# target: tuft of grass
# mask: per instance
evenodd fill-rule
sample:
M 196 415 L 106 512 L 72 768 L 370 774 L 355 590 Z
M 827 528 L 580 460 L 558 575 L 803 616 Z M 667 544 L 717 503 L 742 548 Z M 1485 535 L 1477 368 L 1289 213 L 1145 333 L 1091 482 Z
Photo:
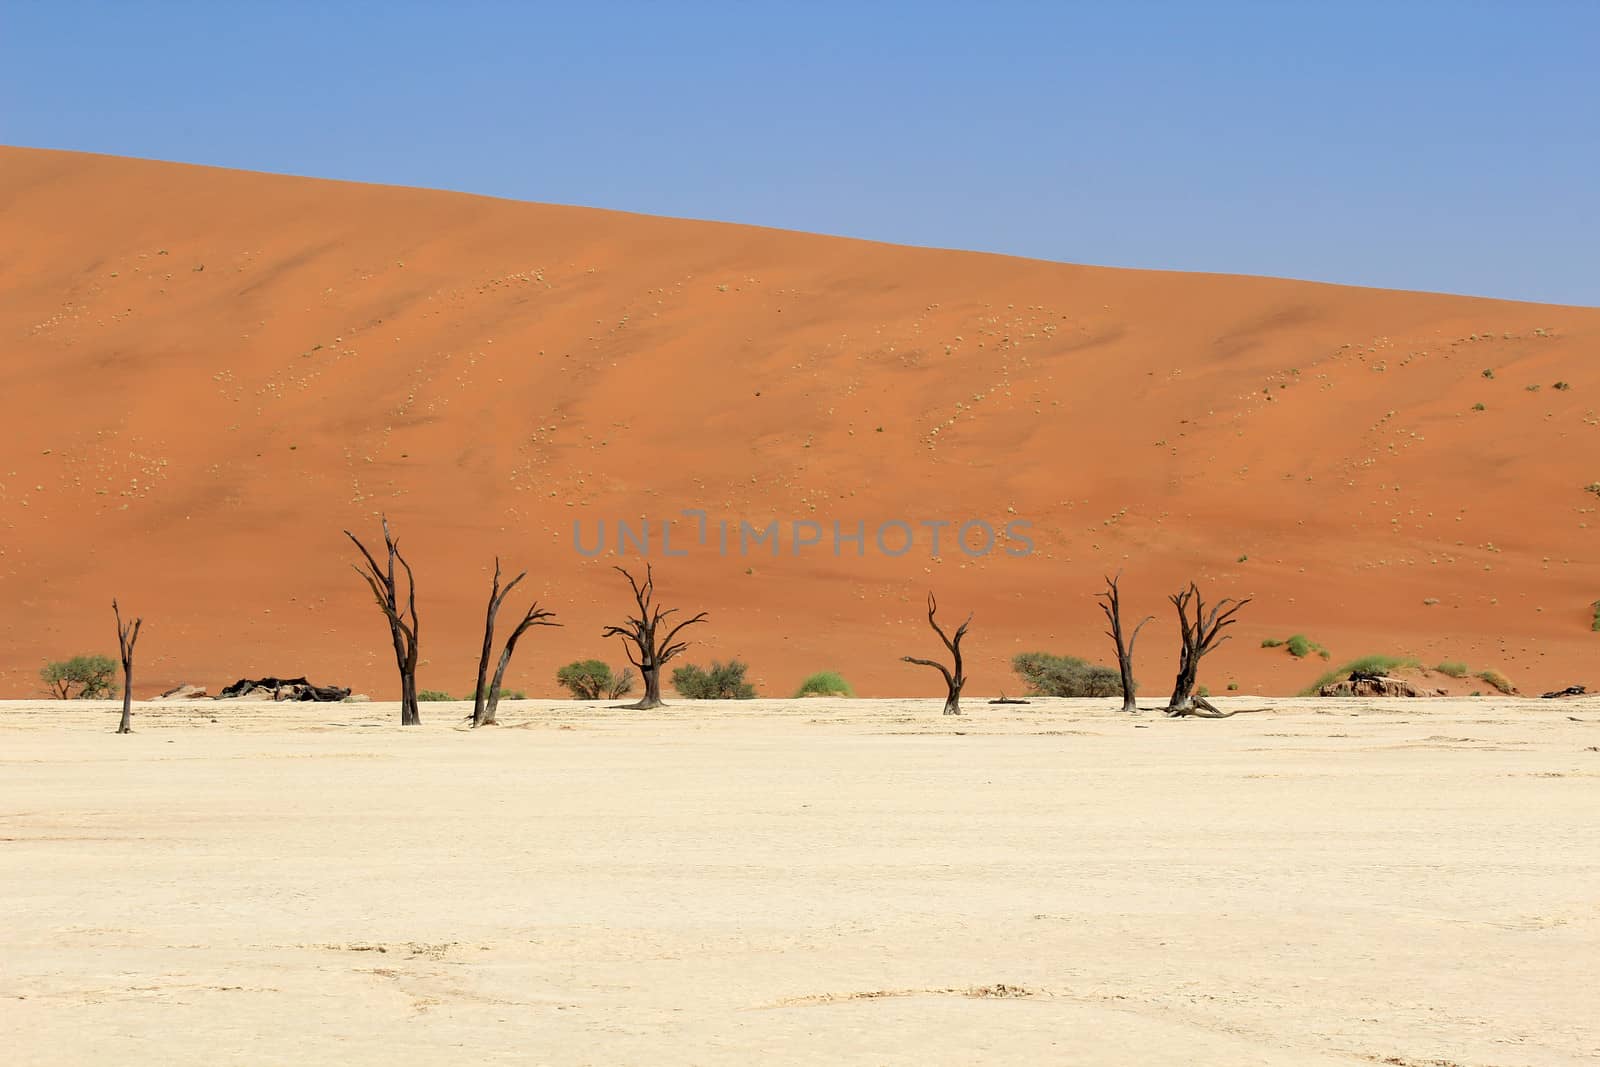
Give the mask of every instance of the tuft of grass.
M 1571 388 L 1569 383 L 1563 380 L 1564 381 L 1558 381 L 1553 384 L 1553 388 L 1558 391 L 1567 391 Z
M 1537 382 L 1526 386 L 1525 389 L 1529 392 L 1536 392 L 1540 391 L 1541 387 Z
M 812 674 L 804 680 L 795 694 L 795 699 L 810 696 L 839 696 L 848 697 L 853 696 L 853 691 L 842 675 L 834 671 L 823 671 Z
M 1360 657 L 1320 676 L 1300 693 L 1301 696 L 1313 696 L 1324 686 L 1344 679 L 1356 671 L 1379 674 L 1387 674 L 1400 669 L 1419 669 L 1422 663 L 1413 657 L 1402 657 L 1377 654 Z
M 1495 371 L 1491 368 L 1486 368 L 1481 372 L 1481 376 L 1486 379 L 1493 380 L 1495 377 Z
M 1262 640 L 1260 648 L 1272 648 L 1281 647 L 1285 642 L 1281 640 L 1272 638 L 1267 638 Z
M 1456 661 L 1444 661 L 1432 668 L 1438 672 L 1457 679 L 1465 679 L 1469 673 L 1467 665 Z
M 451 695 L 443 691 L 431 690 L 420 690 L 417 694 L 417 700 L 420 702 L 435 702 L 450 701 L 454 699 Z
M 1285 645 L 1290 654 L 1298 658 L 1303 658 L 1311 652 L 1319 647 L 1303 634 L 1293 634 L 1285 640 Z
M 1515 688 L 1509 680 L 1499 671 L 1491 669 L 1477 673 L 1476 678 L 1488 684 L 1502 694 L 1507 695 L 1515 693 Z
M 1600 600 L 1596 600 L 1592 606 L 1594 611 L 1593 622 L 1591 627 L 1592 631 L 1600 632 Z
M 1249 558 L 1247 554 L 1242 554 L 1238 556 L 1236 563 L 1245 563 Z
M 1480 402 L 1475 404 L 1471 407 L 1473 411 L 1480 412 L 1486 411 L 1486 405 Z
M 1231 692 L 1240 690 L 1239 684 L 1235 681 L 1230 681 L 1227 685 L 1227 690 Z

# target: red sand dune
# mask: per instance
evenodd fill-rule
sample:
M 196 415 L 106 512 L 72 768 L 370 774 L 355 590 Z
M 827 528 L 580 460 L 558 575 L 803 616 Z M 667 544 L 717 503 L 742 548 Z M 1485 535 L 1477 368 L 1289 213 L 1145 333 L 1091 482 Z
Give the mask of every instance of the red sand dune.
M 490 564 L 495 553 L 566 625 L 525 638 L 508 683 L 549 696 L 556 665 L 581 656 L 623 657 L 598 634 L 629 605 L 615 561 L 574 552 L 572 523 L 676 519 L 675 550 L 692 532 L 684 507 L 736 522 L 815 520 L 830 531 L 823 548 L 744 557 L 699 547 L 655 565 L 666 602 L 711 613 L 687 659 L 743 658 L 765 694 L 787 695 L 809 671 L 838 668 L 866 695 L 938 692 L 935 674 L 897 661 L 938 647 L 921 614 L 930 587 L 952 623 L 972 610 L 970 692 L 1018 691 L 1009 656 L 1034 648 L 1107 658 L 1094 592 L 1120 568 L 1129 610 L 1156 615 L 1137 648 L 1142 688 L 1162 695 L 1176 665 L 1170 592 L 1194 577 L 1208 596 L 1253 596 L 1235 635 L 1201 670 L 1211 690 L 1294 692 L 1327 667 L 1259 644 L 1302 631 L 1341 659 L 1384 651 L 1501 669 L 1526 691 L 1600 681 L 1592 603 L 1600 598 L 1595 481 L 1600 480 L 1600 311 L 1256 278 L 1104 269 L 475 197 L 47 151 L 0 148 L 0 375 L 6 422 L 0 512 L 0 697 L 33 696 L 44 660 L 115 648 L 110 597 L 145 617 L 136 695 L 188 680 L 217 686 L 243 675 L 302 673 L 390 698 L 396 690 L 385 628 L 355 572 L 343 527 L 376 539 L 378 512 L 387 512 L 419 574 L 424 687 L 466 693 L 474 673 Z M 905 557 L 831 555 L 832 522 L 1031 521 L 1033 555 L 969 557 L 949 545 L 933 560 L 925 527 Z

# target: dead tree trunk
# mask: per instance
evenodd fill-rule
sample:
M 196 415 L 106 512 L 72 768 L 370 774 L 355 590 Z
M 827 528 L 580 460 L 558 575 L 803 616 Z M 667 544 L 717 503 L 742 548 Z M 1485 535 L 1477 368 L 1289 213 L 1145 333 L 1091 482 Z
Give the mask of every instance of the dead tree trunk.
M 1125 642 L 1120 613 L 1119 573 L 1116 578 L 1106 578 L 1107 591 L 1098 595 L 1102 611 L 1106 614 L 1111 628 L 1107 633 L 1114 641 L 1120 673 L 1123 696 L 1123 711 L 1133 713 L 1138 711 L 1132 665 L 1134 645 L 1140 630 L 1155 616 L 1148 616 L 1139 622 Z
M 415 601 L 414 575 L 409 564 L 399 552 L 397 540 L 391 534 L 387 520 L 383 516 L 382 525 L 387 556 L 387 567 L 382 567 L 356 536 L 348 530 L 344 531 L 364 556 L 366 567 L 353 565 L 369 586 L 377 604 L 384 613 L 388 623 L 401 684 L 401 722 L 402 726 L 421 725 L 417 701 L 416 673 L 419 629 Z M 397 587 L 395 565 L 398 560 L 407 577 L 406 604 L 402 608 Z
M 134 649 L 142 624 L 142 618 L 134 618 L 128 625 L 122 622 L 117 601 L 113 599 L 113 609 L 116 620 L 119 639 L 120 656 L 124 677 L 122 713 L 117 734 L 131 734 L 131 684 Z
M 1207 612 L 1196 585 L 1192 581 L 1186 590 L 1168 596 L 1179 614 L 1181 641 L 1179 668 L 1172 697 L 1165 711 L 1170 716 L 1201 715 L 1205 717 L 1226 717 L 1204 698 L 1195 694 L 1199 664 L 1202 657 L 1229 637 L 1220 635 L 1222 630 L 1234 622 L 1233 616 L 1249 602 L 1250 598 L 1238 601 L 1226 597 Z M 1189 608 L 1192 601 L 1195 617 L 1190 621 Z
M 530 608 L 508 638 L 499 659 L 491 684 L 486 688 L 488 664 L 492 649 L 497 614 L 505 598 L 526 575 L 523 571 L 502 589 L 499 584 L 501 571 L 499 561 L 496 556 L 494 577 L 487 609 L 484 638 L 477 679 L 472 726 L 497 725 L 496 712 L 504 677 L 516 644 L 525 631 L 535 625 L 557 626 L 561 624 L 547 621 L 555 613 L 539 609 L 536 601 Z
M 687 647 L 688 641 L 676 641 L 678 633 L 688 626 L 704 621 L 707 613 L 703 612 L 673 626 L 662 636 L 659 629 L 678 608 L 663 610 L 653 605 L 653 574 L 651 566 L 647 563 L 646 580 L 641 584 L 625 569 L 619 566 L 615 568 L 627 578 L 636 601 L 638 615 L 627 619 L 623 626 L 606 626 L 601 637 L 617 636 L 622 638 L 629 662 L 640 671 L 645 687 L 644 696 L 635 704 L 622 706 L 630 709 L 647 710 L 663 706 L 660 696 L 660 673 L 663 666 Z
M 953 636 L 948 636 L 936 621 L 936 599 L 931 591 L 928 596 L 928 622 L 953 657 L 953 671 L 936 661 L 906 656 L 902 657 L 903 662 L 932 667 L 939 671 L 947 683 L 947 695 L 943 715 L 960 715 L 960 695 L 966 681 L 960 644 L 972 620 L 972 614 L 958 627 Z

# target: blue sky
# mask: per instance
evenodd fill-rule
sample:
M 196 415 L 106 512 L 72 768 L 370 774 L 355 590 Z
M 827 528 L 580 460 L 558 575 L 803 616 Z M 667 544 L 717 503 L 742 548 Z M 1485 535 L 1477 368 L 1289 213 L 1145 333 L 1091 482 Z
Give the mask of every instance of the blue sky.
M 1600 304 L 1600 2 L 1434 0 L 1048 4 L 356 3 L 87 3 L 10 0 L 0 5 L 0 142 L 465 191 L 1108 265 L 1262 274 L 1579 304 Z

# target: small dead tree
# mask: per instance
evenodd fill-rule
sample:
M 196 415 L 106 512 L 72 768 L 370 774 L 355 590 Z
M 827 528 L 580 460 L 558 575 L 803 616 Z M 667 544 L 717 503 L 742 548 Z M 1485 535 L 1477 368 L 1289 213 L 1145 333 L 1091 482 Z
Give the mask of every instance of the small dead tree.
M 1207 611 L 1196 585 L 1192 581 L 1186 590 L 1168 596 L 1178 611 L 1182 644 L 1178 671 L 1173 694 L 1165 711 L 1170 716 L 1229 717 L 1230 713 L 1222 713 L 1202 696 L 1197 696 L 1195 690 L 1200 659 L 1217 645 L 1229 639 L 1220 632 L 1235 622 L 1233 616 L 1250 602 L 1250 598 L 1237 601 L 1227 597 Z M 1188 612 L 1192 602 L 1194 616 L 1192 622 Z
M 601 637 L 617 636 L 622 638 L 628 661 L 641 672 L 646 691 L 637 703 L 623 706 L 630 709 L 647 710 L 663 706 L 660 696 L 660 673 L 664 664 L 688 647 L 688 641 L 678 641 L 677 636 L 684 628 L 705 620 L 708 613 L 702 612 L 669 628 L 663 637 L 661 628 L 678 608 L 663 610 L 653 604 L 653 570 L 647 562 L 646 579 L 642 584 L 636 581 L 629 571 L 619 566 L 614 567 L 627 578 L 636 602 L 638 615 L 627 619 L 623 626 L 605 626 Z
M 142 624 L 142 617 L 132 619 L 131 623 L 124 624 L 121 618 L 118 603 L 114 597 L 113 609 L 116 620 L 119 639 L 120 657 L 124 675 L 122 716 L 116 733 L 121 734 L 131 733 L 131 684 L 134 649 Z
M 1140 630 L 1155 616 L 1147 616 L 1137 624 L 1131 635 L 1125 639 L 1120 614 L 1119 572 L 1115 578 L 1106 577 L 1107 591 L 1097 595 L 1111 628 L 1106 634 L 1114 640 L 1121 679 L 1123 694 L 1123 711 L 1133 713 L 1138 711 L 1132 665 L 1134 645 Z
M 497 664 L 492 683 L 486 688 L 488 665 L 492 649 L 497 614 L 505 599 L 516 585 L 527 575 L 522 571 L 502 589 L 500 585 L 501 568 L 499 560 L 496 556 L 494 577 L 487 609 L 483 645 L 477 677 L 477 685 L 471 726 L 497 725 L 496 712 L 504 677 L 518 640 L 532 626 L 560 626 L 561 624 L 549 621 L 555 615 L 552 611 L 539 609 L 536 600 L 508 637 Z
M 907 656 L 902 657 L 903 662 L 936 668 L 941 674 L 947 683 L 947 696 L 943 711 L 943 715 L 960 715 L 960 694 L 966 682 L 960 645 L 974 616 L 970 614 L 951 636 L 946 634 L 935 619 L 937 607 L 934 593 L 928 593 L 928 622 L 953 657 L 953 671 L 936 661 Z
M 418 652 L 418 621 L 415 602 L 414 575 L 409 564 L 400 553 L 385 516 L 381 519 L 387 557 L 387 565 L 382 567 L 352 531 L 344 531 L 362 554 L 366 566 L 352 565 L 366 582 L 388 623 L 401 684 L 401 722 L 402 726 L 421 725 L 417 701 L 416 672 Z M 397 561 L 404 570 L 407 581 L 405 605 L 401 605 L 397 585 L 395 565 Z

